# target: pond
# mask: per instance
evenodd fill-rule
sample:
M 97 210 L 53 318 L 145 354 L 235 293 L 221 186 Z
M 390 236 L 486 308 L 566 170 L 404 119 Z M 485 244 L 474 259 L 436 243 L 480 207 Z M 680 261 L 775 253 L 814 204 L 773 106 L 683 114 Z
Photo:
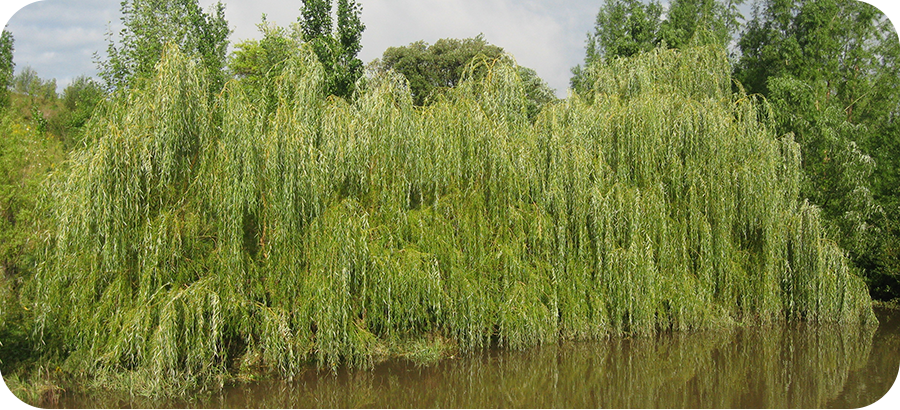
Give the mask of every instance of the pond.
M 569 342 L 518 351 L 492 349 L 468 356 L 449 358 L 427 367 L 400 360 L 385 361 L 368 370 L 340 369 L 336 372 L 312 369 L 290 381 L 272 380 L 236 385 L 189 400 L 156 401 L 106 396 L 64 395 L 56 405 L 63 407 L 212 407 L 227 408 L 268 407 L 272 408 L 441 407 L 470 408 L 521 407 L 705 408 L 710 407 L 795 408 L 856 408 L 876 402 L 892 387 L 900 367 L 900 311 L 876 310 L 880 323 L 877 329 L 825 325 L 791 324 L 736 328 L 724 331 L 668 332 L 651 337 L 613 338 L 589 342 Z

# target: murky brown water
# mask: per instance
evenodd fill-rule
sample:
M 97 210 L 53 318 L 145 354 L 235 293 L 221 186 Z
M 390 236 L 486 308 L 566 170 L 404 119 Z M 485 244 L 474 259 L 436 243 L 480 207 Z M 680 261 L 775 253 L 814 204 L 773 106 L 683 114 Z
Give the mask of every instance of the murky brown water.
M 190 400 L 158 402 L 111 397 L 64 396 L 58 404 L 63 407 L 273 407 L 277 408 L 438 407 L 492 408 L 499 407 L 624 407 L 696 408 L 719 407 L 787 408 L 862 407 L 877 401 L 892 387 L 900 366 L 900 312 L 878 311 L 880 327 L 866 330 L 837 326 L 788 325 L 687 333 L 666 333 L 650 338 L 615 339 L 544 346 L 521 352 L 493 350 L 461 358 L 449 359 L 425 368 L 402 361 L 385 362 L 368 371 L 340 370 L 336 373 L 311 370 L 293 381 L 269 381 L 237 386 Z

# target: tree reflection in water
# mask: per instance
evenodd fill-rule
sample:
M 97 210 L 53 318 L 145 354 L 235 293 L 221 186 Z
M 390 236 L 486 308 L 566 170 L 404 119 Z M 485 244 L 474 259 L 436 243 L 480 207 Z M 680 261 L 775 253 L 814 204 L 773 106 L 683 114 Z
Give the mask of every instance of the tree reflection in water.
M 158 402 L 109 398 L 69 397 L 58 404 L 65 406 L 216 407 L 234 408 L 249 407 L 291 408 L 422 407 L 533 407 L 694 408 L 717 407 L 793 408 L 860 407 L 878 400 L 891 387 L 900 364 L 900 314 L 881 312 L 879 328 L 831 325 L 781 324 L 698 332 L 665 332 L 652 337 L 612 338 L 598 341 L 570 342 L 519 351 L 494 349 L 425 366 L 394 360 L 381 363 L 370 370 L 340 369 L 335 373 L 310 369 L 292 382 L 275 380 L 237 385 L 188 401 Z

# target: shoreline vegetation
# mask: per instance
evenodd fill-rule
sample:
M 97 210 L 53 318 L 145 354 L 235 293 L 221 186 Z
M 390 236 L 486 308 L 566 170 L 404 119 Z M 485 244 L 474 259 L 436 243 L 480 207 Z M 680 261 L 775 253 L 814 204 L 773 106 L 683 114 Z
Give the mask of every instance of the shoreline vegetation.
M 800 198 L 800 150 L 791 135 L 777 136 L 768 102 L 746 94 L 733 81 L 725 50 L 714 45 L 655 51 L 590 67 L 591 99 L 574 96 L 545 108 L 532 123 L 526 116 L 524 90 L 511 57 L 473 61 L 468 79 L 427 107 L 414 107 L 406 80 L 392 71 L 365 77 L 353 103 L 324 95 L 324 70 L 306 45 L 285 63 L 281 76 L 257 88 L 230 81 L 211 99 L 203 69 L 173 46 L 167 49 L 154 78 L 101 104 L 84 131 L 85 147 L 72 153 L 66 169 L 52 174 L 40 209 L 50 222 L 35 276 L 21 285 L 21 308 L 34 354 L 29 371 L 4 377 L 15 394 L 37 400 L 76 379 L 90 388 L 121 390 L 144 396 L 167 396 L 269 374 L 289 378 L 308 368 L 368 367 L 381 358 L 403 356 L 425 363 L 494 346 L 516 350 L 560 341 L 652 335 L 658 332 L 732 327 L 774 321 L 835 322 L 857 327 L 877 324 L 866 286 L 835 242 L 825 237 L 818 209 Z

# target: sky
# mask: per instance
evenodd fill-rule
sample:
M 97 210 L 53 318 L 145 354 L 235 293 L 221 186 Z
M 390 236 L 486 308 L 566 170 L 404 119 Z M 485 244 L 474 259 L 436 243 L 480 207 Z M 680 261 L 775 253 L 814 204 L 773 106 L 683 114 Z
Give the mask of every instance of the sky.
M 560 1 L 536 0 L 358 0 L 362 7 L 362 20 L 366 26 L 362 39 L 362 50 L 359 56 L 364 63 L 379 58 L 387 47 L 406 45 L 421 39 L 431 44 L 442 38 L 467 38 L 483 34 L 488 42 L 502 47 L 514 56 L 519 64 L 534 69 L 561 96 L 565 96 L 571 68 L 583 60 L 585 35 L 592 27 L 599 4 L 596 0 Z M 16 72 L 27 66 L 33 67 L 41 78 L 56 78 L 60 91 L 74 78 L 83 74 L 96 76 L 95 52 L 104 57 L 107 43 L 106 34 L 110 27 L 116 33 L 120 28 L 120 0 L 44 0 L 24 6 L 10 18 L 7 28 L 14 36 Z M 296 22 L 301 1 L 294 0 L 222 0 L 226 7 L 226 18 L 233 31 L 230 38 L 232 44 L 260 36 L 256 27 L 265 12 L 268 20 L 283 26 Z M 199 0 L 204 9 L 208 9 L 217 0 Z M 13 3 L 28 3 L 28 0 L 12 0 Z
M 432 44 L 442 38 L 467 38 L 483 34 L 486 40 L 513 55 L 519 64 L 533 69 L 562 97 L 566 96 L 571 67 L 583 62 L 585 39 L 604 0 L 357 0 L 362 6 L 362 20 L 366 27 L 362 37 L 362 50 L 359 56 L 366 63 L 380 57 L 387 47 L 405 45 L 420 40 Z M 14 35 L 14 59 L 17 74 L 25 67 L 32 67 L 42 79 L 57 79 L 58 93 L 78 75 L 96 76 L 95 52 L 104 57 L 107 44 L 106 35 L 110 29 L 116 33 L 120 28 L 120 0 L 0 0 L 0 22 L 8 21 L 7 29 Z M 300 0 L 221 0 L 226 6 L 226 18 L 232 31 L 230 44 L 259 37 L 256 26 L 264 12 L 268 20 L 283 26 L 295 22 L 299 14 Z M 868 0 L 891 16 L 900 16 L 897 0 Z M 199 0 L 205 10 L 217 0 Z M 745 16 L 749 18 L 749 4 L 743 7 Z

